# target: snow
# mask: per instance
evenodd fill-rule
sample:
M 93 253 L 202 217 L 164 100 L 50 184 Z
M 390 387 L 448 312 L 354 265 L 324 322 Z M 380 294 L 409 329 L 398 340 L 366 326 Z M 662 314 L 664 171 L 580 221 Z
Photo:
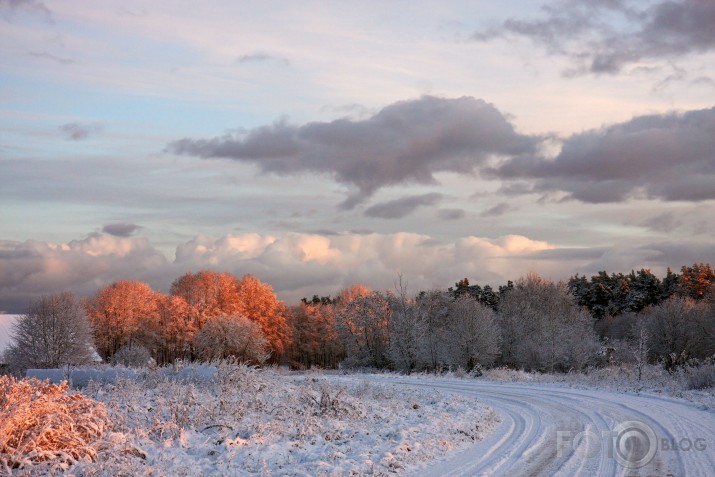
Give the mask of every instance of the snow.
M 54 368 L 56 369 L 27 369 L 25 376 L 27 378 L 34 378 L 42 381 L 47 380 L 51 384 L 59 384 L 67 379 L 66 378 L 62 370 Z
M 415 476 L 506 475 L 711 475 L 715 465 L 715 411 L 705 402 L 713 402 L 714 388 L 697 391 L 678 390 L 678 376 L 667 378 L 654 367 L 650 367 L 648 380 L 634 384 L 633 376 L 625 369 L 605 369 L 586 375 L 579 373 L 571 375 L 544 375 L 507 370 L 492 370 L 488 379 L 457 379 L 452 377 L 414 376 L 373 376 L 369 382 L 391 382 L 409 388 L 426 388 L 447 391 L 464 396 L 473 396 L 492 408 L 502 419 L 501 425 L 491 434 L 463 452 L 448 457 L 442 461 L 413 471 Z M 653 436 L 645 441 L 645 448 L 652 452 L 652 458 L 642 466 L 635 468 L 633 455 L 623 454 L 612 444 L 634 429 L 650 429 Z M 584 431 L 598 439 L 594 441 L 580 439 Z M 559 452 L 558 443 L 564 444 Z
M 471 447 L 438 463 L 414 470 L 413 474 L 423 477 L 454 475 L 631 475 L 617 458 L 610 456 L 605 443 L 601 449 L 589 442 L 580 441 L 580 446 L 575 445 L 573 437 L 586 430 L 598 436 L 609 436 L 621 423 L 634 422 L 642 423 L 654 430 L 654 457 L 648 464 L 632 471 L 648 475 L 708 475 L 715 466 L 715 417 L 710 409 L 668 397 L 589 389 L 570 389 L 562 385 L 530 383 L 515 383 L 447 378 L 374 376 L 371 381 L 397 383 L 410 388 L 427 388 L 448 391 L 464 396 L 473 396 L 493 408 L 502 419 L 502 424 L 493 433 Z M 689 451 L 674 451 L 664 442 L 693 443 Z M 559 431 L 569 436 L 560 456 L 557 451 Z M 705 448 L 695 449 L 695 442 L 705 443 Z
M 609 368 L 562 375 L 548 375 L 501 369 L 487 370 L 482 378 L 424 375 L 313 373 L 298 374 L 276 369 L 260 369 L 228 363 L 137 371 L 132 375 L 115 374 L 115 380 L 99 379 L 76 391 L 103 404 L 108 415 L 105 434 L 92 444 L 97 460 L 74 463 L 66 472 L 73 475 L 264 475 L 331 476 L 408 474 L 422 477 L 451 475 L 708 475 L 715 466 L 715 414 L 713 408 L 715 389 L 685 390 L 683 380 L 654 366 L 646 368 L 643 381 L 635 381 L 631 368 Z M 634 454 L 623 454 L 608 448 L 624 423 L 635 423 L 653 432 L 652 458 L 641 468 L 629 469 Z M 605 437 L 601 442 L 577 438 L 583 432 Z
M 94 444 L 97 451 L 97 461 L 80 463 L 67 471 L 76 475 L 325 475 L 382 475 L 407 472 L 423 463 L 465 448 L 489 434 L 499 423 L 498 417 L 487 407 L 471 397 L 452 395 L 429 389 L 408 390 L 391 383 L 373 383 L 359 377 L 345 382 L 336 382 L 337 377 L 319 374 L 292 374 L 273 369 L 260 370 L 246 366 L 222 363 L 214 366 L 193 367 L 192 371 L 142 370 L 140 377 L 88 384 L 79 392 L 106 405 L 109 424 L 104 437 Z
M 138 379 L 140 375 L 134 370 L 123 368 L 110 368 L 105 370 L 95 369 L 76 369 L 70 371 L 70 381 L 73 387 L 78 388 L 83 388 L 87 386 L 92 382 L 113 384 L 120 380 L 134 380 Z
M 15 320 L 22 315 L 0 314 L 0 355 L 1 357 L 6 348 L 10 345 L 11 341 L 11 332 L 12 326 Z

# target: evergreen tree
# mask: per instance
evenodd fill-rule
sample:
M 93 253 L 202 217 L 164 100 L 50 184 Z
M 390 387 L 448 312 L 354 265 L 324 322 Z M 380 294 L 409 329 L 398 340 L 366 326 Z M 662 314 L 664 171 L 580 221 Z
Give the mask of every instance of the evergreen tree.
M 681 270 L 681 274 L 678 291 L 681 296 L 687 297 L 696 300 L 703 300 L 715 285 L 715 273 L 709 263 L 696 263 L 691 267 L 683 266 Z
M 679 286 L 680 276 L 672 271 L 670 267 L 668 267 L 666 275 L 662 281 L 661 286 L 660 300 L 662 301 L 666 300 L 677 293 Z

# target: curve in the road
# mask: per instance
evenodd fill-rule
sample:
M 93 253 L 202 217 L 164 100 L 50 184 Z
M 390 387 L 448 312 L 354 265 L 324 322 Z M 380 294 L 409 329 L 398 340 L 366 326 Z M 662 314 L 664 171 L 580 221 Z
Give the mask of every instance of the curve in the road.
M 542 475 L 576 476 L 715 476 L 715 412 L 700 405 L 650 394 L 639 395 L 598 390 L 576 389 L 551 385 L 417 377 L 388 378 L 376 376 L 368 378 L 413 387 L 425 387 L 472 396 L 491 407 L 500 415 L 502 422 L 492 434 L 470 448 L 447 459 L 415 472 L 419 477 L 440 476 L 529 476 Z M 637 439 L 623 439 L 634 434 L 646 435 L 645 447 L 633 447 Z M 649 460 L 644 466 L 632 468 L 641 458 Z

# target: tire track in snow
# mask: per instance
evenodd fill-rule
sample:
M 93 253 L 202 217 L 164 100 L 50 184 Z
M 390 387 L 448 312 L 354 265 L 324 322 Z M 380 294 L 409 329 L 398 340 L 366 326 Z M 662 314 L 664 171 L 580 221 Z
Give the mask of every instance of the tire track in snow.
M 367 376 L 359 378 L 414 387 L 427 387 L 474 397 L 493 408 L 502 418 L 502 422 L 493 433 L 477 444 L 438 463 L 416 471 L 414 475 L 422 477 L 437 476 L 507 475 L 512 476 L 552 475 L 655 476 L 710 476 L 715 468 L 715 412 L 689 402 L 653 395 L 639 395 L 599 390 L 576 389 L 543 384 L 490 382 L 440 378 Z M 632 469 L 625 467 L 609 454 L 610 434 L 618 424 L 629 421 L 639 422 L 651 427 L 657 438 L 654 459 L 642 468 Z M 569 445 L 559 457 L 557 451 L 557 431 L 569 431 L 574 435 L 585 430 L 606 437 L 590 456 L 587 451 L 588 443 L 583 441 L 573 450 Z M 679 450 L 672 450 L 673 444 L 684 443 Z M 695 448 L 696 439 L 700 448 Z

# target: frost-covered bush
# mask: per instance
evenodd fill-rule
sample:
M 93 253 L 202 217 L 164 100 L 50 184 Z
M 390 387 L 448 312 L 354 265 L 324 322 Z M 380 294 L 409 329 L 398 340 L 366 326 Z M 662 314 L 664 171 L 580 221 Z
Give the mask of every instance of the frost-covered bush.
M 153 364 L 153 360 L 148 350 L 143 346 L 136 344 L 128 344 L 121 347 L 112 357 L 112 365 L 119 365 L 127 367 L 144 367 Z
M 701 390 L 715 387 L 715 363 L 711 360 L 707 360 L 703 363 L 698 365 L 688 365 L 683 368 L 682 372 L 684 380 L 684 388 L 692 390 Z
M 60 470 L 80 461 L 94 460 L 97 453 L 92 444 L 102 435 L 107 424 L 107 417 L 104 405 L 79 394 L 68 395 L 67 390 L 67 383 L 56 385 L 34 379 L 20 380 L 6 376 L 0 376 L 0 474 L 10 475 L 13 468 L 29 469 L 37 465 L 45 465 L 51 470 Z

